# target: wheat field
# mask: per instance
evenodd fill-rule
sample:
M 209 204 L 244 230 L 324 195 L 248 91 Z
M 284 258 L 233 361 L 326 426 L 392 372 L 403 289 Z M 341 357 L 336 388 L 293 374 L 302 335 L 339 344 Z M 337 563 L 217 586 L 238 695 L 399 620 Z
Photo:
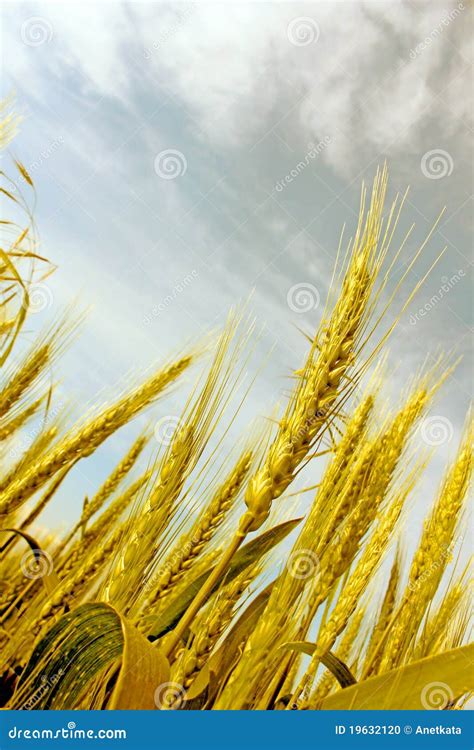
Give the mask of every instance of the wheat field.
M 469 568 L 460 552 L 472 469 L 472 418 L 467 414 L 464 434 L 426 518 L 415 552 L 409 555 L 404 537 L 414 489 L 430 457 L 417 451 L 413 437 L 456 362 L 444 356 L 415 375 L 395 404 L 387 405 L 380 392 L 387 375 L 383 350 L 396 321 L 423 281 L 400 303 L 399 284 L 388 294 L 390 272 L 398 253 L 392 241 L 403 205 L 403 196 L 387 206 L 387 169 L 378 169 L 371 189 L 362 188 L 358 223 L 351 241 L 340 247 L 331 287 L 318 328 L 308 335 L 306 359 L 291 377 L 284 408 L 270 415 L 260 432 L 243 430 L 240 444 L 228 455 L 216 433 L 239 420 L 232 398 L 243 377 L 249 349 L 259 345 L 253 319 L 241 308 L 231 312 L 219 335 L 168 361 L 113 402 L 104 402 L 80 419 L 55 411 L 56 386 L 49 376 L 68 345 L 73 346 L 78 320 L 68 311 L 26 349 L 22 337 L 31 307 L 30 285 L 56 271 L 39 246 L 32 210 L 34 183 L 22 163 L 13 161 L 11 175 L 2 172 L 2 203 L 24 217 L 24 225 L 2 216 L 0 353 L 1 359 L 0 410 L 1 460 L 0 618 L 1 700 L 3 708 L 40 709 L 278 710 L 464 708 L 473 689 L 473 648 L 470 643 Z M 173 389 L 177 392 L 184 372 L 196 381 L 175 428 L 157 451 L 151 426 L 138 437 L 95 493 L 78 499 L 76 520 L 66 532 L 46 532 L 38 521 L 70 472 L 124 426 Z M 302 471 L 317 476 L 316 467 L 324 467 L 319 484 L 305 488 L 311 503 L 303 518 L 296 508 L 292 483 Z M 15 117 L 4 112 L 1 136 L 3 149 L 15 134 Z M 20 454 L 11 448 L 32 422 L 41 426 Z M 138 471 L 139 458 L 149 454 L 146 471 Z

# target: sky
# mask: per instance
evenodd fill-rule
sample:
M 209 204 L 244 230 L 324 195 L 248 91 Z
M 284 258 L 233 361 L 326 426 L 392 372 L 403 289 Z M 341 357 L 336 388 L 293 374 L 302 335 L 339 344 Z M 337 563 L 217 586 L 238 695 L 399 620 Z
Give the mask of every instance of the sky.
M 258 376 L 238 419 L 239 432 L 272 413 L 288 387 L 288 375 L 300 366 L 307 344 L 299 330 L 314 331 L 319 323 L 343 226 L 347 237 L 355 230 L 362 182 L 370 185 L 378 165 L 388 162 L 390 198 L 410 187 L 394 242 L 394 251 L 414 221 L 416 226 L 393 268 L 397 280 L 442 212 L 439 223 L 387 315 L 390 324 L 409 293 L 445 247 L 444 254 L 402 316 L 388 346 L 389 390 L 395 403 L 412 375 L 437 352 L 455 350 L 463 359 L 444 387 L 414 442 L 422 450 L 433 450 L 433 458 L 415 501 L 414 520 L 406 531 L 415 537 L 446 460 L 454 455 L 470 397 L 472 368 L 471 245 L 472 137 L 470 10 L 467 2 L 196 2 L 6 3 L 2 31 L 2 95 L 14 92 L 23 122 L 10 152 L 28 167 L 37 188 L 36 219 L 43 253 L 57 265 L 57 272 L 37 287 L 28 339 L 68 306 L 88 313 L 80 335 L 59 365 L 61 398 L 85 408 L 138 377 L 222 325 L 232 305 L 246 301 L 263 330 L 257 347 L 261 355 L 249 377 Z M 78 515 L 84 492 L 91 493 L 145 422 L 138 420 L 77 468 L 45 519 L 57 525 Z M 154 407 L 150 419 L 158 420 L 179 414 L 187 384 Z

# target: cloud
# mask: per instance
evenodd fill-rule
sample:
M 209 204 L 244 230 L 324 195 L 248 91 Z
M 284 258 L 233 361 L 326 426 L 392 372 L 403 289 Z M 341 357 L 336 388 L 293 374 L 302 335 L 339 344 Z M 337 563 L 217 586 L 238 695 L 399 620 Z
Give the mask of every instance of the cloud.
M 462 2 L 440 3 L 344 2 L 344 23 L 341 19 L 341 3 L 223 3 L 139 3 L 126 5 L 98 3 L 88 6 L 87 18 L 81 4 L 69 3 L 67 14 L 61 4 L 41 3 L 31 7 L 35 17 L 45 18 L 54 31 L 54 44 L 46 58 L 50 75 L 64 82 L 73 71 L 83 92 L 116 98 L 124 103 L 132 101 L 136 79 L 142 77 L 150 87 L 168 89 L 197 122 L 203 139 L 217 146 L 235 148 L 243 143 L 250 146 L 268 130 L 275 129 L 290 116 L 303 145 L 329 134 L 333 141 L 322 157 L 345 177 L 366 162 L 368 154 L 381 152 L 394 157 L 420 147 L 423 121 L 435 90 L 445 99 L 451 115 L 439 123 L 441 137 L 458 133 L 460 121 L 469 117 L 469 98 L 460 94 L 463 68 L 469 61 L 469 26 L 462 17 L 469 12 Z M 13 50 L 18 55 L 17 70 L 32 75 L 32 56 L 42 50 L 17 42 Z M 15 11 L 18 28 L 28 15 L 23 6 Z M 292 101 L 290 113 L 285 110 L 285 98 Z M 452 65 L 460 71 L 453 77 Z M 302 95 L 294 102 L 294 91 Z

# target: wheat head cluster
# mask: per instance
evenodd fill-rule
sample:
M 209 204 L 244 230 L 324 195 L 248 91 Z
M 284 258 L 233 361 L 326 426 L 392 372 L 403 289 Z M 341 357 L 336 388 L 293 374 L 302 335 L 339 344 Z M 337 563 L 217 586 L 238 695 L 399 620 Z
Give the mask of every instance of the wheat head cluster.
M 239 423 L 241 399 L 239 388 L 261 338 L 247 310 L 232 311 L 221 332 L 160 365 L 114 399 L 100 403 L 85 414 L 73 403 L 58 408 L 55 365 L 75 339 L 78 319 L 68 310 L 31 343 L 26 333 L 37 285 L 44 285 L 53 268 L 39 246 L 32 209 L 34 182 L 23 164 L 11 158 L 11 176 L 2 171 L 2 202 L 15 218 L 2 217 L 0 349 L 0 697 L 3 708 L 24 709 L 290 710 L 333 709 L 464 708 L 473 690 L 474 654 L 470 643 L 469 566 L 462 548 L 472 467 L 472 421 L 468 413 L 464 432 L 426 517 L 415 548 L 406 542 L 409 517 L 418 499 L 415 486 L 432 455 L 419 449 L 416 434 L 456 362 L 440 356 L 421 368 L 393 404 L 381 395 L 386 376 L 384 346 L 396 322 L 424 280 L 420 279 L 400 303 L 402 282 L 411 277 L 422 245 L 396 284 L 392 283 L 396 261 L 410 233 L 393 249 L 404 195 L 386 207 L 387 168 L 378 169 L 370 189 L 362 188 L 358 223 L 349 242 L 340 242 L 331 286 L 317 328 L 306 334 L 306 357 L 296 370 L 288 371 L 290 387 L 283 406 L 228 447 L 227 433 Z M 193 384 L 171 435 L 157 447 L 152 424 L 139 434 L 100 485 L 83 497 L 78 467 L 123 427 L 160 400 L 165 411 L 168 390 L 178 394 L 183 377 Z M 52 501 L 75 508 L 75 520 L 66 531 L 45 530 L 41 515 Z M 1 132 L 2 148 L 14 134 L 16 119 L 4 111 Z

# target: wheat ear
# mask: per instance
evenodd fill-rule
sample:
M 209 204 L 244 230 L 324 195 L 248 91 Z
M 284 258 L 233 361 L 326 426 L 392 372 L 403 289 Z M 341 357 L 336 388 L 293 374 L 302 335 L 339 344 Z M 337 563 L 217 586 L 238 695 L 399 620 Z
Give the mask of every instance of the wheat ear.
M 6 490 L 0 502 L 0 515 L 9 513 L 16 509 L 57 471 L 70 461 L 91 455 L 101 443 L 105 441 L 110 435 L 133 418 L 136 414 L 156 399 L 158 395 L 188 367 L 192 358 L 187 356 L 170 365 L 153 376 L 143 385 L 124 397 L 115 404 L 103 410 L 99 415 L 88 422 L 81 428 L 71 431 L 43 458 L 29 468 L 23 477 Z
M 354 651 L 354 645 L 357 641 L 361 625 L 365 612 L 362 607 L 355 612 L 343 634 L 339 644 L 335 650 L 336 656 L 347 664 L 351 655 Z M 330 672 L 326 672 L 322 677 L 313 692 L 309 701 L 312 708 L 318 705 L 331 691 L 335 684 L 336 679 Z M 354 670 L 351 664 L 351 670 L 354 674 Z
M 195 525 L 193 530 L 181 540 L 178 547 L 173 550 L 161 568 L 161 572 L 150 586 L 154 591 L 145 601 L 142 606 L 142 610 L 152 610 L 166 598 L 183 577 L 192 567 L 200 554 L 211 540 L 222 523 L 236 498 L 248 474 L 253 454 L 247 450 L 238 462 L 226 480 L 218 489 L 202 517 Z
M 407 484 L 406 488 L 392 503 L 380 520 L 369 541 L 364 548 L 359 559 L 344 586 L 328 621 L 319 633 L 317 647 L 305 674 L 293 695 L 292 704 L 297 702 L 301 694 L 314 677 L 322 655 L 331 649 L 336 639 L 343 630 L 358 604 L 368 582 L 379 563 L 386 548 L 391 539 L 406 499 L 411 489 L 411 484 Z
M 376 674 L 380 660 L 382 654 L 378 650 L 378 646 L 391 620 L 397 601 L 399 592 L 401 569 L 401 555 L 400 548 L 397 548 L 397 552 L 394 559 L 386 589 L 374 627 L 372 631 L 369 643 L 366 650 L 366 656 L 363 669 L 365 676 Z
M 222 558 L 175 629 L 174 638 L 170 638 L 166 648 L 173 650 L 182 635 L 249 532 L 257 530 L 268 517 L 273 500 L 281 495 L 293 480 L 299 467 L 306 461 L 315 442 L 319 439 L 339 408 L 340 400 L 352 386 L 344 379 L 353 363 L 359 340 L 371 311 L 371 296 L 384 254 L 384 248 L 378 246 L 382 230 L 382 213 L 386 189 L 386 171 L 376 175 L 369 209 L 365 218 L 365 206 L 362 200 L 358 227 L 351 249 L 351 255 L 342 284 L 341 294 L 328 321 L 323 323 L 311 349 L 304 368 L 273 441 L 260 467 L 250 480 L 245 495 L 245 500 L 248 510 L 241 518 L 238 530 Z
M 148 470 L 128 487 L 114 500 L 110 504 L 89 528 L 82 537 L 75 542 L 67 552 L 67 554 L 58 566 L 59 571 L 67 573 L 75 567 L 84 555 L 84 550 L 88 549 L 112 530 L 115 524 L 121 517 L 139 492 L 147 485 L 153 474 L 152 470 Z M 71 535 L 70 534 L 56 554 L 58 555 L 64 549 Z
M 472 453 L 473 425 L 469 414 L 469 421 L 456 459 L 446 476 L 433 510 L 425 524 L 421 540 L 412 562 L 408 583 L 400 606 L 398 615 L 384 644 L 384 653 L 380 666 L 380 671 L 387 671 L 400 664 L 412 639 L 415 637 L 429 601 L 433 598 L 447 564 L 452 554 L 453 536 L 468 490 L 472 473 L 473 459 Z
M 193 626 L 194 635 L 190 646 L 177 652 L 175 664 L 173 666 L 173 678 L 187 690 L 205 664 L 212 650 L 231 621 L 240 597 L 260 572 L 258 567 L 253 566 L 244 571 L 231 583 L 225 586 L 217 597 L 216 602 L 211 601 L 209 605 L 199 616 Z
M 4 441 L 16 432 L 20 430 L 39 410 L 44 401 L 44 397 L 42 396 L 26 406 L 15 415 L 8 420 L 2 419 L 0 425 L 0 442 Z

